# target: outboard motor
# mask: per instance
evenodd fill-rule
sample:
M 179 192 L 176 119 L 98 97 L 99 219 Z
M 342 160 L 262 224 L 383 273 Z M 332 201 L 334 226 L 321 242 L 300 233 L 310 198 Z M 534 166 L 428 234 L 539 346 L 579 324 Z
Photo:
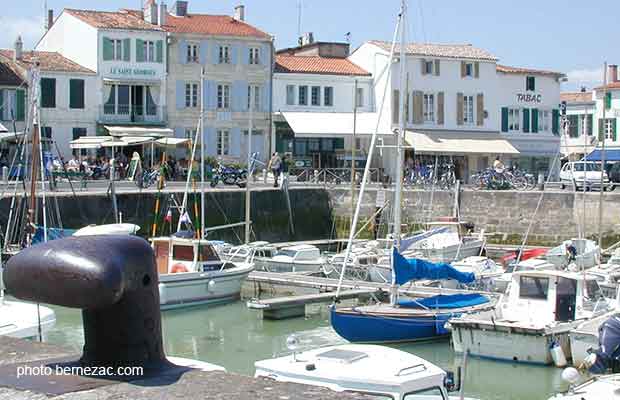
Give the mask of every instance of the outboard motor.
M 620 372 L 620 314 L 616 314 L 603 323 L 599 328 L 599 349 L 598 349 L 592 353 L 596 356 L 596 359 L 589 369 L 591 373 L 598 374 L 602 374 L 607 373 L 609 369 L 614 373 Z

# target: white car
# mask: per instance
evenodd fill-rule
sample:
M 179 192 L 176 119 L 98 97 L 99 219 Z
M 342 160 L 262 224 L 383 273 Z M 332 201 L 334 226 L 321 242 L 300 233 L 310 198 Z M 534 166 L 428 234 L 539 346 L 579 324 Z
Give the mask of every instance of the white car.
M 561 183 L 561 188 L 564 189 L 565 187 L 575 185 L 577 189 L 585 187 L 587 191 L 595 187 L 600 188 L 601 184 L 601 164 L 594 162 L 575 161 L 577 162 L 567 162 L 562 168 L 559 175 Z M 603 171 L 603 190 L 606 190 L 609 181 L 607 173 Z

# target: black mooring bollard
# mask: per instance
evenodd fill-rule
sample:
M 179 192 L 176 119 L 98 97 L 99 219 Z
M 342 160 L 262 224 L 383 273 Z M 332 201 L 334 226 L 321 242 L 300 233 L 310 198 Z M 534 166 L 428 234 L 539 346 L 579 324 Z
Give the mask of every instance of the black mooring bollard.
M 172 366 L 166 360 L 163 348 L 157 270 L 153 251 L 146 240 L 132 236 L 85 236 L 56 240 L 26 249 L 11 258 L 5 267 L 3 277 L 7 292 L 19 299 L 82 309 L 85 343 L 80 364 L 91 366 L 141 366 L 149 370 L 157 370 Z

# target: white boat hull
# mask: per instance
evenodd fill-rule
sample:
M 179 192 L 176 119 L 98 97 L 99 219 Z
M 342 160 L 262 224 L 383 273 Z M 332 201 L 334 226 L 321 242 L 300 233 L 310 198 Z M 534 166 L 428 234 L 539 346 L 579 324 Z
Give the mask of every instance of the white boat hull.
M 312 273 L 321 272 L 323 267 L 323 262 L 318 263 L 314 262 L 307 263 L 305 262 L 281 262 L 274 260 L 261 260 L 255 259 L 255 269 L 268 272 L 287 273 Z
M 239 299 L 242 285 L 244 281 L 253 269 L 250 264 L 237 264 L 240 266 L 223 271 L 195 272 L 163 274 L 159 277 L 160 306 L 162 310 L 207 304 L 213 304 L 233 301 Z
M 56 320 L 54 311 L 47 307 L 40 305 L 38 314 L 36 304 L 26 303 L 15 301 L 7 301 L 0 298 L 0 335 L 23 339 L 33 339 L 39 337 L 39 315 L 41 324 L 41 332 L 43 339 L 55 324 Z

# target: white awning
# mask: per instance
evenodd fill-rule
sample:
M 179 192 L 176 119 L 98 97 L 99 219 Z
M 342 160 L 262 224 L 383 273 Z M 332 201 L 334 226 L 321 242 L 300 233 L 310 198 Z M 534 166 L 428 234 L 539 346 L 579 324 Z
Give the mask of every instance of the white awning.
M 163 138 L 155 140 L 157 141 L 154 142 L 159 145 L 166 146 L 175 146 L 183 144 L 185 144 L 190 141 L 188 140 L 190 139 L 176 138 Z
M 146 136 L 158 138 L 165 137 L 171 137 L 174 135 L 174 131 L 170 128 L 150 127 L 143 127 L 111 126 L 105 126 L 111 136 L 119 137 L 128 136 L 135 137 L 142 136 Z
M 349 136 L 353 134 L 354 120 L 354 113 L 305 112 L 280 112 L 294 132 L 296 137 L 334 137 Z M 355 118 L 355 135 L 372 135 L 376 129 L 378 113 L 365 113 L 359 112 Z M 379 129 L 379 134 L 392 134 L 387 130 Z
M 102 143 L 106 141 L 110 140 L 110 137 L 104 136 L 83 136 L 70 142 L 70 149 L 99 149 Z
M 156 139 L 153 137 L 130 137 L 126 136 L 121 138 L 112 138 L 112 137 L 108 140 L 102 143 L 102 147 L 122 147 L 140 145 L 149 143 L 154 141 Z
M 6 131 L 8 132 L 0 132 L 0 142 L 6 141 L 10 141 L 15 142 L 18 140 L 22 139 L 25 134 L 24 132 L 10 132 Z
M 407 144 L 413 147 L 416 153 L 449 154 L 518 154 L 520 152 L 498 133 L 468 132 L 440 132 L 426 133 L 410 131 L 406 131 L 405 138 Z

